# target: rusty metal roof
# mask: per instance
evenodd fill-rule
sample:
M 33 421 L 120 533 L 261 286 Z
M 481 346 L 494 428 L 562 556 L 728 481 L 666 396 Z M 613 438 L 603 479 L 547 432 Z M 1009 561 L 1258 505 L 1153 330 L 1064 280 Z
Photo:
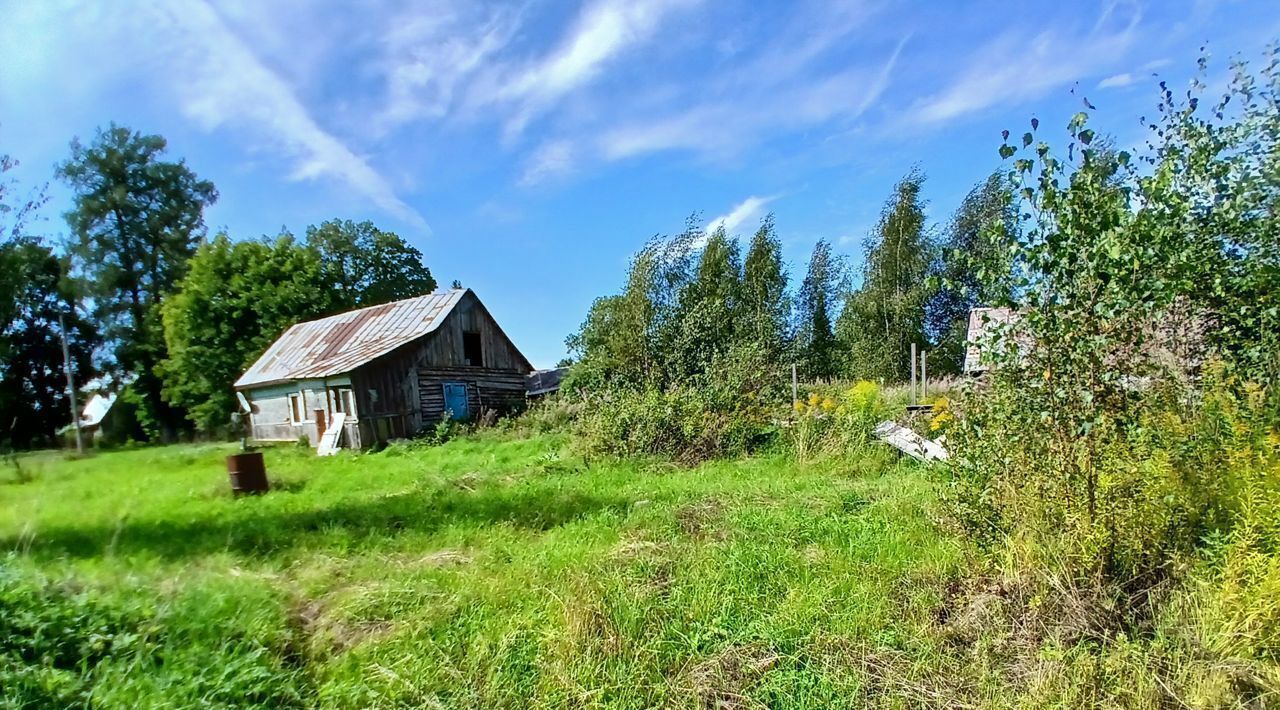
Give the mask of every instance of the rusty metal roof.
M 324 377 L 346 373 L 405 344 L 431 333 L 440 325 L 469 289 L 457 289 L 364 308 L 292 326 L 235 382 L 236 389 L 289 380 Z

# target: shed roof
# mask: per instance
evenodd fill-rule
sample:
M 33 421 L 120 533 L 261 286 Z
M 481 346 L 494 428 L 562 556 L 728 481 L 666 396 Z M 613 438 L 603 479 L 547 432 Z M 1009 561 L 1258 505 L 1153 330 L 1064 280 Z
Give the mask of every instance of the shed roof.
M 470 289 L 456 289 L 364 308 L 292 326 L 236 381 L 235 388 L 243 388 L 296 379 L 317 378 L 343 374 L 436 330 Z
M 552 393 L 558 391 L 562 381 L 569 371 L 569 367 L 561 367 L 551 369 L 537 370 L 526 375 L 526 395 L 534 396 Z

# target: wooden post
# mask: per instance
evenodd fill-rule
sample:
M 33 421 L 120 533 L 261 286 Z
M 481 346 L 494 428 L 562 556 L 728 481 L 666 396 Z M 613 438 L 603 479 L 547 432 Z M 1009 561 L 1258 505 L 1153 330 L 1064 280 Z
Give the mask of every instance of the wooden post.
M 921 402 L 926 404 L 927 400 L 927 350 L 923 350 L 921 354 L 920 362 L 921 372 Z
M 794 362 L 791 366 L 792 383 L 793 409 L 798 400 L 798 387 L 797 366 Z
M 76 389 L 72 369 L 64 319 L 60 312 L 59 319 L 62 351 L 64 358 L 64 367 L 67 384 L 71 414 L 76 436 L 76 446 L 78 454 L 84 454 L 84 448 L 81 427 L 81 418 L 78 406 Z
M 911 405 L 918 404 L 917 395 L 917 345 L 913 342 L 910 346 L 911 387 Z

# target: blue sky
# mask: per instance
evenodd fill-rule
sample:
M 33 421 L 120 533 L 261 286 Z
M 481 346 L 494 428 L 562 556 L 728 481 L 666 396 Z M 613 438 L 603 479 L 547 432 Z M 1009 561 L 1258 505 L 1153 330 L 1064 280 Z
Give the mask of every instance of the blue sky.
M 1053 141 L 1086 95 L 1098 108 L 1094 124 L 1128 146 L 1143 138 L 1139 118 L 1155 107 L 1155 74 L 1183 87 L 1204 44 L 1211 57 L 1210 86 L 1224 82 L 1231 56 L 1257 57 L 1280 33 L 1280 2 L 781 2 L 666 0 L 484 3 L 478 0 L 311 2 L 305 0 L 71 3 L 60 0 L 0 0 L 0 149 L 23 161 L 16 177 L 29 187 L 49 180 L 69 141 L 113 120 L 170 139 L 170 150 L 219 187 L 220 201 L 206 214 L 209 227 L 245 239 L 338 217 L 371 220 L 413 242 L 443 285 L 456 278 L 473 287 L 536 366 L 552 366 L 594 298 L 617 289 L 629 256 L 651 235 L 679 231 L 690 212 L 745 236 L 772 210 L 792 269 L 801 269 L 814 241 L 826 237 L 857 264 L 860 247 L 893 183 L 915 164 L 926 173 L 930 218 L 941 225 L 970 186 L 998 166 L 999 130 L 1026 131 L 1032 115 L 1042 119 L 1041 133 Z M 67 192 L 54 183 L 45 229 L 58 236 Z

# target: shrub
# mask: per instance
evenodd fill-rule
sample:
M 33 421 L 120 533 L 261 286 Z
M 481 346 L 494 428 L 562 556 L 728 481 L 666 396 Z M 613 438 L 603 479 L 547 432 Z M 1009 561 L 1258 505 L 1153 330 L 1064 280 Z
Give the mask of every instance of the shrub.
M 664 391 L 646 389 L 641 391 L 615 390 L 587 400 L 579 429 L 588 448 L 596 451 L 618 455 L 656 455 L 691 463 L 717 457 L 740 455 L 758 449 L 773 439 L 776 428 L 766 406 L 751 393 L 735 397 L 692 386 L 677 386 Z
M 833 387 L 811 392 L 793 405 L 793 413 L 786 426 L 788 444 L 798 460 L 804 461 L 827 456 L 862 453 L 872 440 L 873 430 L 878 423 L 891 417 L 893 409 L 883 397 L 880 387 L 872 382 L 863 380 L 847 388 Z

